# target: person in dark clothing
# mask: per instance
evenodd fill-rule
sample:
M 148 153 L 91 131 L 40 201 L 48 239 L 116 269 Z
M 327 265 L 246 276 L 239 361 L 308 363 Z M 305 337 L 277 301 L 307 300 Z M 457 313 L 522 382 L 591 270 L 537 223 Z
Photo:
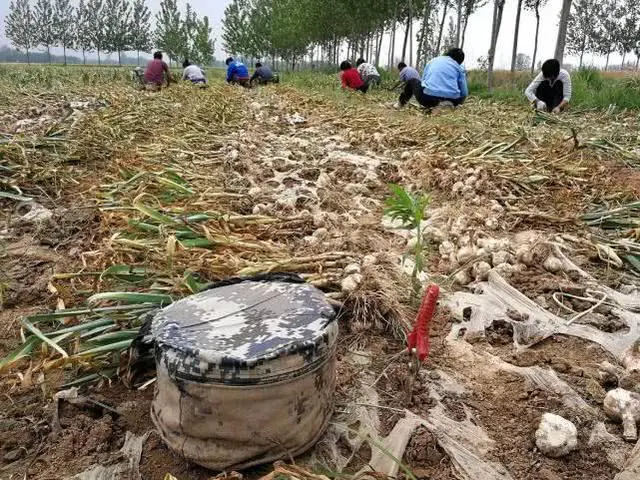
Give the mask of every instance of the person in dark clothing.
M 468 95 L 465 70 L 462 66 L 465 56 L 463 51 L 457 47 L 448 51 L 446 55 L 435 58 L 426 65 L 422 79 L 413 77 L 406 81 L 405 87 L 399 99 L 398 107 L 404 107 L 414 95 L 421 105 L 427 108 L 433 108 L 446 105 L 455 106 L 460 106 Z
M 558 60 L 554 59 L 549 59 L 543 63 L 541 71 L 530 84 L 525 91 L 525 95 L 536 110 L 555 113 L 559 113 L 567 107 L 571 98 L 572 92 L 572 86 L 570 74 L 566 70 L 562 69 Z
M 261 85 L 265 85 L 271 83 L 279 83 L 278 77 L 272 72 L 271 68 L 259 62 L 255 64 L 256 69 L 251 79 L 252 84 L 256 83 Z
M 348 61 L 343 61 L 340 65 L 341 74 L 341 78 L 342 88 L 348 88 L 365 93 L 368 91 L 369 86 L 363 81 L 358 72 Z
M 225 62 L 227 66 L 227 70 L 226 81 L 231 84 L 239 84 L 246 88 L 250 88 L 250 78 L 248 70 L 246 66 L 242 62 L 236 61 L 231 57 L 228 57 Z

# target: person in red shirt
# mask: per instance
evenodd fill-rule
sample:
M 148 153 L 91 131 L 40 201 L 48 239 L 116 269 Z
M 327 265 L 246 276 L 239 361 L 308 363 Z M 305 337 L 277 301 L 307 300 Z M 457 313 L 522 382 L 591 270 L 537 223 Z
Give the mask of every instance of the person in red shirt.
M 154 52 L 154 58 L 148 64 L 144 74 L 144 81 L 146 85 L 156 89 L 161 88 L 166 78 L 166 83 L 168 87 L 170 83 L 170 72 L 167 64 L 163 60 L 162 52 Z
M 368 85 L 362 80 L 357 70 L 347 61 L 343 61 L 340 66 L 341 74 L 342 88 L 348 88 L 359 91 L 363 93 L 366 93 L 368 89 Z

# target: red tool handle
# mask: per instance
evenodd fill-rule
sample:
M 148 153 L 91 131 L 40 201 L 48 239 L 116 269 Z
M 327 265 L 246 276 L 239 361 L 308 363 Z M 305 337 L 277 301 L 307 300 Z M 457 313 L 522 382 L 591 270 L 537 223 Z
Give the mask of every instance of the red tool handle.
M 407 338 L 407 343 L 410 354 L 415 348 L 419 360 L 422 361 L 428 356 L 430 347 L 429 336 L 429 326 L 434 314 L 439 294 L 439 286 L 435 284 L 431 284 L 427 289 L 423 297 L 414 328 L 409 334 Z

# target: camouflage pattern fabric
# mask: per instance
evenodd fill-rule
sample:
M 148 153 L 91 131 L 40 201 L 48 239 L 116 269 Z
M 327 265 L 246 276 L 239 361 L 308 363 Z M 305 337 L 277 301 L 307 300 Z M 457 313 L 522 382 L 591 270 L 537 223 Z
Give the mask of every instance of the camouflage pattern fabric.
M 251 384 L 275 382 L 313 370 L 332 353 L 337 335 L 337 325 L 334 321 L 335 312 L 322 293 L 311 285 L 283 282 L 246 281 L 202 292 L 179 301 L 160 311 L 152 322 L 152 335 L 156 342 L 156 363 L 163 365 L 172 377 L 202 382 L 233 384 Z
M 157 380 L 151 408 L 151 417 L 163 441 L 173 450 L 193 462 L 218 471 L 246 468 L 300 454 L 312 447 L 323 434 L 333 414 L 336 368 L 335 346 L 338 329 L 333 309 L 320 291 L 308 284 L 283 281 L 247 281 L 219 286 L 177 302 L 159 312 L 153 319 L 151 331 L 156 343 L 155 351 Z

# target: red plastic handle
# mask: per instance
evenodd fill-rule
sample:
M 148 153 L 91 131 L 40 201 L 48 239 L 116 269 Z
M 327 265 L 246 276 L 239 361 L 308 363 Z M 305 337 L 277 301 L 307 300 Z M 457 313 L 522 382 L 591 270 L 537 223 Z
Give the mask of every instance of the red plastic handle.
M 423 297 L 414 328 L 409 334 L 407 338 L 407 344 L 410 354 L 415 348 L 419 360 L 422 361 L 428 357 L 430 347 L 429 334 L 429 326 L 434 314 L 440 290 L 438 285 L 432 284 L 427 289 Z

